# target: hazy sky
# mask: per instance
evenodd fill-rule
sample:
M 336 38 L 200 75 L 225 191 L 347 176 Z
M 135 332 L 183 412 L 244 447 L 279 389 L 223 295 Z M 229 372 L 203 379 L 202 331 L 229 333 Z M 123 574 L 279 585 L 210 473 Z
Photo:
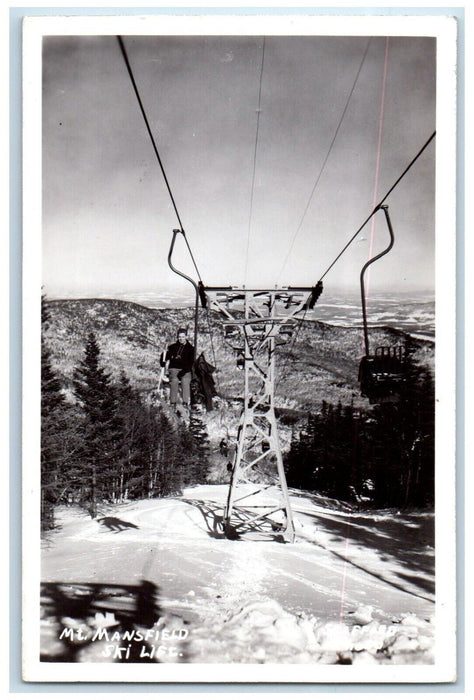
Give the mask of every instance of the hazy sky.
M 373 205 L 386 44 L 385 37 L 373 37 L 334 145 L 303 220 L 303 214 L 340 120 L 370 37 L 265 37 L 258 136 L 256 140 L 263 38 L 242 36 L 192 37 L 124 37 L 127 51 L 177 206 L 205 285 L 313 285 L 370 212 Z M 43 281 L 50 296 L 163 288 L 180 282 L 166 264 L 172 231 L 178 224 L 115 37 L 45 37 L 43 65 Z M 378 202 L 435 129 L 436 44 L 433 38 L 389 37 L 377 198 Z M 371 289 L 433 289 L 435 140 L 387 201 L 396 237 L 395 250 L 372 268 Z M 358 291 L 359 270 L 369 255 L 369 225 L 325 278 L 325 289 L 344 287 Z M 383 214 L 378 215 L 373 252 L 383 249 L 388 238 Z M 177 267 L 192 272 L 183 244 L 175 257 Z M 255 176 L 251 219 L 252 184 L 255 153 Z

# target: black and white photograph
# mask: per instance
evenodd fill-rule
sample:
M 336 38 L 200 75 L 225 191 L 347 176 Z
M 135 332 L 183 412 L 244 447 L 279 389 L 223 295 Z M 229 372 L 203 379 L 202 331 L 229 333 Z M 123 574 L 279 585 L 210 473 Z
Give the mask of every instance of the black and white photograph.
M 23 676 L 26 681 L 241 682 L 454 682 L 456 678 L 454 373 L 456 21 L 447 17 L 166 17 L 35 17 L 24 21 L 24 267 Z

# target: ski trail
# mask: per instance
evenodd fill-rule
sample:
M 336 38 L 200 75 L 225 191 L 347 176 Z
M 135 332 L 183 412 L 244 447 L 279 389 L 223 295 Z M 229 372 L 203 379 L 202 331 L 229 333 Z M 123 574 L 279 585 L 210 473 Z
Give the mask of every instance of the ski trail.
M 226 567 L 218 573 L 213 582 L 212 592 L 214 597 L 210 614 L 216 623 L 225 621 L 241 609 L 250 604 L 267 598 L 265 584 L 271 573 L 262 548 L 262 543 L 246 542 L 226 542 L 227 552 Z
M 414 572 L 419 561 L 408 557 L 424 551 L 424 541 L 400 554 L 401 543 L 406 541 L 408 517 L 390 525 L 390 533 L 397 537 L 393 545 L 386 528 L 379 527 L 380 513 L 366 518 L 377 537 L 349 540 L 338 535 L 351 515 L 335 508 L 332 519 L 326 511 L 324 498 L 315 505 L 313 496 L 294 498 L 297 513 L 296 542 L 284 544 L 271 541 L 229 540 L 217 536 L 212 522 L 225 500 L 226 487 L 208 486 L 189 489 L 182 498 L 148 500 L 103 507 L 103 515 L 129 527 L 116 533 L 76 509 L 61 510 L 61 527 L 51 535 L 42 555 L 45 616 L 42 622 L 42 652 L 50 658 L 61 651 L 59 636 L 66 615 L 72 626 L 78 599 L 90 583 L 100 595 L 89 615 L 75 623 L 87 626 L 97 611 L 126 616 L 128 607 L 147 582 L 153 586 L 164 626 L 187 629 L 186 660 L 196 663 L 398 663 L 432 663 L 434 639 L 433 604 L 430 598 L 421 595 Z M 50 591 L 63 591 L 65 585 L 71 611 L 58 611 Z M 100 660 L 100 646 L 84 648 L 80 660 Z M 428 591 L 430 558 L 419 578 Z M 115 587 L 124 591 L 122 600 L 113 595 Z M 344 585 L 344 610 L 341 616 L 341 591 Z M 73 596 L 67 587 L 78 585 Z

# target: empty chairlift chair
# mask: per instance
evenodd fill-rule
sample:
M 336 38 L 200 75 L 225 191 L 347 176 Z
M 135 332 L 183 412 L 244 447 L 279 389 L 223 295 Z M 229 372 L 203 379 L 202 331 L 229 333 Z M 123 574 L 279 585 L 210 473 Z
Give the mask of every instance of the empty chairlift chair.
M 405 382 L 406 374 L 405 351 L 402 346 L 382 346 L 376 348 L 375 354 L 363 356 L 359 366 L 359 381 L 361 394 L 369 399 L 370 403 L 398 402 L 401 397 L 401 388 Z
M 365 349 L 365 356 L 361 359 L 359 367 L 359 381 L 361 394 L 369 399 L 370 403 L 374 404 L 390 402 L 396 402 L 400 400 L 403 386 L 406 380 L 406 373 L 407 367 L 405 349 L 401 346 L 381 346 L 376 348 L 375 353 L 371 353 L 369 347 L 364 280 L 364 274 L 369 265 L 390 251 L 394 242 L 394 236 L 387 205 L 380 207 L 384 212 L 390 235 L 390 242 L 387 248 L 379 254 L 368 261 L 362 269 L 360 277 Z

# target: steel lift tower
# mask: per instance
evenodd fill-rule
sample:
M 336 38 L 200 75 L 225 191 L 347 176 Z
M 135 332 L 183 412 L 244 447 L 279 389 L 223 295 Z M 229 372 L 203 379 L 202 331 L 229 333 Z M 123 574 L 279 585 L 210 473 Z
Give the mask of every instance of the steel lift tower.
M 232 469 L 230 486 L 224 516 L 224 533 L 230 539 L 247 535 L 257 539 L 270 537 L 288 542 L 294 541 L 294 527 L 277 428 L 274 397 L 276 372 L 275 361 L 276 346 L 287 342 L 294 332 L 297 319 L 307 310 L 313 308 L 322 290 L 322 282 L 313 287 L 260 289 L 209 287 L 200 286 L 201 301 L 223 317 L 224 332 L 227 339 L 240 339 L 237 364 L 244 371 L 244 401 L 239 423 L 236 450 Z
M 196 351 L 199 299 L 203 308 L 212 309 L 221 315 L 226 339 L 239 340 L 237 365 L 244 371 L 244 400 L 239 422 L 236 448 L 228 496 L 223 519 L 224 533 L 230 539 L 237 539 L 246 535 L 255 538 L 271 538 L 290 542 L 294 541 L 294 528 L 276 422 L 274 397 L 276 372 L 275 353 L 277 345 L 286 343 L 294 333 L 297 322 L 307 311 L 313 308 L 323 289 L 321 280 L 313 287 L 287 287 L 268 289 L 248 289 L 244 287 L 205 287 L 201 280 L 197 282 L 174 266 L 172 260 L 177 234 L 185 235 L 181 229 L 174 229 L 168 259 L 170 268 L 193 285 L 196 293 L 194 339 Z

